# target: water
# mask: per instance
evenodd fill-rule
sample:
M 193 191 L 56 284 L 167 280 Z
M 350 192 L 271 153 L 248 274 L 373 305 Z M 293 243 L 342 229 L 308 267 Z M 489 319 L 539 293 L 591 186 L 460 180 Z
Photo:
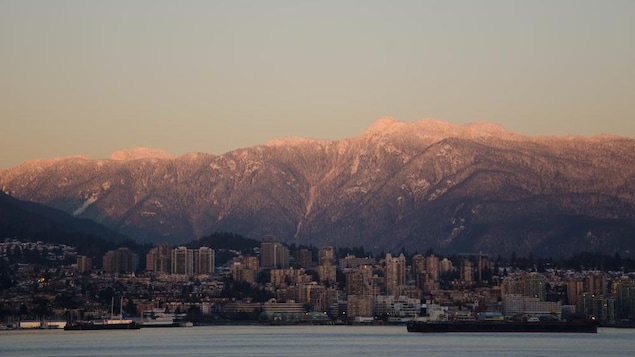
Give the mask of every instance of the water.
M 431 334 L 407 333 L 404 326 L 209 326 L 207 327 L 151 329 L 124 331 L 64 331 L 60 330 L 12 331 L 0 331 L 0 356 L 14 357 L 103 356 L 123 357 L 132 356 L 298 356 L 362 356 L 366 357 L 383 356 L 462 356 L 481 357 L 512 356 L 516 357 L 531 356 L 635 356 L 635 330 L 599 328 L 599 334 L 517 334 L 513 333 L 449 334 Z

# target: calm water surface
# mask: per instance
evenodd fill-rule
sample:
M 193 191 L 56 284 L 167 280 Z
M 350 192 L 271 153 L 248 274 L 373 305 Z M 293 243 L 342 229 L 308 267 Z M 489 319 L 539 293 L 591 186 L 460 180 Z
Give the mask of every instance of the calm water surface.
M 279 327 L 259 326 L 210 326 L 187 328 L 145 329 L 130 331 L 63 331 L 59 330 L 17 331 L 0 331 L 0 356 L 24 357 L 43 356 L 115 356 L 119 357 L 136 356 L 315 356 L 466 356 L 476 357 L 513 356 L 556 356 L 560 357 L 609 356 L 635 356 L 635 330 L 600 328 L 598 334 L 468 334 L 429 334 L 407 333 L 404 326 L 283 326 Z

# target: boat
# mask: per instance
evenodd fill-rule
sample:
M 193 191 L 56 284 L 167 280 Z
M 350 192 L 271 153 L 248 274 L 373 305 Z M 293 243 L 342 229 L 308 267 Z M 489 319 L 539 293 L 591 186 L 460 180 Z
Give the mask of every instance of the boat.
M 407 322 L 407 332 L 435 333 L 462 332 L 489 332 L 493 333 L 506 332 L 529 333 L 597 333 L 597 324 L 595 320 L 565 321 L 540 321 L 536 322 L 516 321 L 443 321 L 433 322 L 413 321 Z
M 151 310 L 143 311 L 142 316 L 141 324 L 143 328 L 168 327 L 190 327 L 194 325 L 190 322 L 183 321 L 185 314 L 170 313 L 163 309 L 153 309 Z
M 109 330 L 134 329 L 140 329 L 141 325 L 132 320 L 128 319 L 101 319 L 99 320 L 79 320 L 70 322 L 65 325 L 64 330 Z
M 140 329 L 142 325 L 131 319 L 123 319 L 123 314 L 121 310 L 122 305 L 120 302 L 120 314 L 117 316 L 113 316 L 113 313 L 114 299 L 111 304 L 111 318 L 106 318 L 94 320 L 80 320 L 68 321 L 64 327 L 64 330 L 68 331 L 85 330 L 111 330 L 134 329 Z

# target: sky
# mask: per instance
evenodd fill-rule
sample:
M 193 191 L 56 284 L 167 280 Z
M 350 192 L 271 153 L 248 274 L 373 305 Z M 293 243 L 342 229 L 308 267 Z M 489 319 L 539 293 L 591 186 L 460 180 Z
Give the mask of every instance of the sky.
M 431 117 L 457 124 L 479 121 L 495 122 L 512 131 L 529 135 L 579 135 L 612 134 L 635 137 L 635 1 L 538 0 L 396 1 L 275 1 L 63 1 L 0 0 L 0 168 L 12 167 L 26 160 L 79 155 L 104 159 L 117 149 L 143 146 L 161 149 L 176 155 L 192 152 L 220 153 L 266 143 L 268 139 L 291 136 L 333 140 L 358 136 L 378 118 L 389 116 L 405 122 Z

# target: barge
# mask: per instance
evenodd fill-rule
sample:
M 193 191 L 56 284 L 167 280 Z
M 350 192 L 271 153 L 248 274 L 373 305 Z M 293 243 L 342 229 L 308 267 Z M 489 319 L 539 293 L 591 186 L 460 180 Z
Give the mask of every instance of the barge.
M 512 321 L 453 321 L 431 322 L 411 321 L 407 323 L 407 332 L 436 333 L 463 332 L 483 332 L 498 333 L 505 332 L 528 333 L 597 333 L 597 323 L 593 320 L 582 320 L 569 322 L 565 321 L 516 322 Z

